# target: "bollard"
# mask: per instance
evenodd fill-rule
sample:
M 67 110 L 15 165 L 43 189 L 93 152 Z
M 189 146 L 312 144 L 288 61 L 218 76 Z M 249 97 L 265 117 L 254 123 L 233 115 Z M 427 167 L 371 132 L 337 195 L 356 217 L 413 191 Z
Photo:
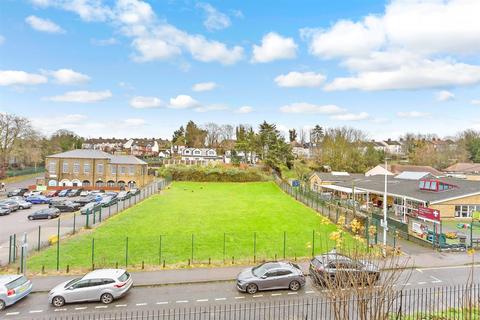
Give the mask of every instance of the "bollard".
M 235 262 L 234 256 L 232 256 L 232 264 L 236 263 Z
M 208 264 L 211 265 L 211 257 L 209 257 L 209 261 Z
M 45 267 L 46 266 L 42 265 L 41 273 L 44 274 L 45 272 Z
M 145 267 L 144 262 L 143 260 L 142 262 L 142 269 L 143 271 Z
M 163 268 L 165 268 L 166 263 L 164 259 L 163 262 Z
M 67 264 L 66 271 L 67 275 L 69 272 L 69 264 Z
M 115 265 L 115 268 L 118 269 L 118 260 Z
M 188 260 L 188 266 L 192 265 L 191 264 L 191 260 L 189 258 Z

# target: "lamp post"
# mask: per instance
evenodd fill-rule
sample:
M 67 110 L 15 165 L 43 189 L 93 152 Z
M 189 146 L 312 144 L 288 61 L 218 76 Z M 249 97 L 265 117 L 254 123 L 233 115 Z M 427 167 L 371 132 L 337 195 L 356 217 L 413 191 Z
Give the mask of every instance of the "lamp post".
M 388 183 L 387 164 L 387 160 L 385 157 L 385 170 L 384 185 L 384 189 L 383 210 L 383 255 L 386 256 L 387 235 L 388 226 L 388 222 L 387 217 L 388 219 L 387 210 L 388 206 L 387 205 L 387 199 L 388 195 L 387 191 Z

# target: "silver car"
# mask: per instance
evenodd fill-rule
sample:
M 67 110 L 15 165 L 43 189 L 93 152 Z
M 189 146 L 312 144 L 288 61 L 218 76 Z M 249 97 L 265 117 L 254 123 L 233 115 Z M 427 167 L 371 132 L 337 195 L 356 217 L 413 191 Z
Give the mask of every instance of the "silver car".
M 0 310 L 4 309 L 8 306 L 12 305 L 21 299 L 25 297 L 31 292 L 32 288 L 32 282 L 22 275 L 0 275 Z
M 127 271 L 120 269 L 99 269 L 86 274 L 85 276 L 62 283 L 57 286 L 49 292 L 49 303 L 56 307 L 60 307 L 67 303 L 93 301 L 100 301 L 105 304 L 109 304 L 115 299 L 119 298 L 127 293 L 133 285 L 133 279 Z
M 303 273 L 299 266 L 295 264 L 287 262 L 268 262 L 255 267 L 246 269 L 237 276 L 237 288 L 239 291 L 246 292 L 250 294 L 254 294 L 260 290 L 289 289 L 295 292 L 305 285 L 306 281 Z
M 18 205 L 19 210 L 28 209 L 32 207 L 32 203 L 28 202 L 23 199 L 18 199 L 20 200 L 10 200 L 16 202 Z

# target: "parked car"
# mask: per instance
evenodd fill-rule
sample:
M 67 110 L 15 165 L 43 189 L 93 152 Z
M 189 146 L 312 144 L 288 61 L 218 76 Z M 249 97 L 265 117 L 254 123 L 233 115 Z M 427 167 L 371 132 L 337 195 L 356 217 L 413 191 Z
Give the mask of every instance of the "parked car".
M 239 291 L 246 292 L 250 294 L 254 294 L 260 290 L 289 289 L 293 291 L 297 291 L 305 285 L 306 281 L 302 271 L 298 265 L 288 262 L 268 262 L 257 266 L 245 269 L 237 277 L 237 288 Z
M 31 196 L 26 198 L 25 200 L 33 204 L 49 204 L 51 199 L 44 196 L 40 195 L 37 196 Z
M 54 197 L 58 196 L 59 192 L 60 194 L 60 190 L 50 190 L 52 191 L 48 191 L 45 195 L 46 196 L 52 198 L 50 197 Z
M 73 212 L 79 210 L 81 206 L 81 204 L 71 201 L 67 200 L 68 201 L 57 202 L 55 202 L 49 206 L 55 208 L 56 208 L 60 210 L 60 212 Z
M 97 210 L 101 210 L 99 209 L 103 206 L 98 202 L 91 202 L 87 204 L 80 210 L 80 213 L 83 215 L 90 214 L 94 211 Z
M 42 191 L 34 190 L 26 192 L 23 196 L 26 198 L 26 197 L 35 196 L 42 195 Z
M 29 202 L 23 199 L 19 200 L 11 200 L 14 201 L 18 204 L 20 210 L 27 209 L 31 208 L 32 207 L 32 203 Z
M 377 266 L 369 262 L 357 260 L 354 260 L 347 256 L 339 254 L 334 250 L 328 253 L 314 257 L 310 262 L 310 274 L 314 279 L 317 284 L 324 285 L 338 285 L 340 286 L 351 285 L 353 281 L 361 285 L 373 284 L 379 280 L 380 276 L 380 271 Z
M 27 296 L 32 290 L 32 282 L 22 275 L 0 275 L 0 311 L 5 309 L 7 307 L 14 304 L 18 301 Z
M 21 200 L 25 200 L 26 199 L 22 196 L 11 196 L 13 197 L 9 197 L 8 200 L 13 200 L 17 201 Z
M 61 190 L 58 194 L 59 197 L 66 197 L 68 194 L 72 189 L 63 189 L 65 190 Z
M 84 197 L 89 195 L 90 193 L 90 191 L 86 190 L 82 190 L 80 194 L 81 197 Z
M 29 191 L 29 189 L 27 188 L 19 188 L 12 190 L 7 193 L 7 197 L 20 196 L 25 196 L 23 195 Z
M 140 189 L 136 188 L 133 188 L 128 191 L 131 196 L 135 196 L 139 194 L 140 194 Z
M 47 219 L 51 219 L 56 218 L 60 216 L 60 210 L 56 208 L 45 208 L 47 209 L 42 209 L 35 212 L 27 216 L 28 220 Z
M 119 201 L 123 201 L 129 199 L 131 195 L 126 191 L 121 191 L 117 194 L 117 198 Z
M 97 198 L 99 202 L 102 199 L 99 195 L 98 197 L 94 195 L 88 195 L 88 196 L 77 198 L 79 199 L 77 199 L 73 201 L 82 205 L 89 204 L 87 203 L 93 202 L 97 202 Z
M 80 195 L 83 190 L 84 189 L 73 189 L 69 192 L 68 192 L 67 196 L 69 197 L 73 197 L 80 196 Z
M 7 200 L 0 201 L 0 205 L 7 207 L 11 210 L 11 212 L 17 211 L 19 208 L 19 207 L 18 203 L 14 200 L 7 199 Z
M 117 192 L 109 191 L 110 192 L 106 192 L 105 195 L 106 196 L 113 197 L 111 198 L 115 198 L 119 195 L 118 194 Z
M 118 200 L 115 196 L 115 198 L 109 196 L 105 196 L 99 203 L 103 206 L 101 207 L 108 207 L 117 203 L 118 201 Z
M 11 213 L 11 210 L 6 206 L 0 204 L 0 216 L 10 215 L 9 214 Z
M 133 282 L 131 275 L 127 271 L 120 269 L 99 269 L 86 274 L 82 278 L 78 278 L 61 283 L 50 291 L 48 296 L 49 302 L 55 307 L 60 308 L 66 303 L 93 301 L 100 301 L 105 304 L 109 304 L 124 295 L 131 289 Z

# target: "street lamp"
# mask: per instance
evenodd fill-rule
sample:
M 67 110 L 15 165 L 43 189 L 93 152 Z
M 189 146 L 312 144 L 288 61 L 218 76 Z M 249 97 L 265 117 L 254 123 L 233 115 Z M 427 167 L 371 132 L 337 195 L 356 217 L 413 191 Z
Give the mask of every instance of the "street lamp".
M 387 217 L 388 219 L 387 210 L 388 206 L 387 205 L 387 196 L 388 198 L 387 191 L 388 175 L 387 162 L 387 158 L 385 158 L 385 170 L 384 185 L 384 189 L 383 210 L 383 255 L 386 256 L 387 235 L 388 227 L 388 222 Z

